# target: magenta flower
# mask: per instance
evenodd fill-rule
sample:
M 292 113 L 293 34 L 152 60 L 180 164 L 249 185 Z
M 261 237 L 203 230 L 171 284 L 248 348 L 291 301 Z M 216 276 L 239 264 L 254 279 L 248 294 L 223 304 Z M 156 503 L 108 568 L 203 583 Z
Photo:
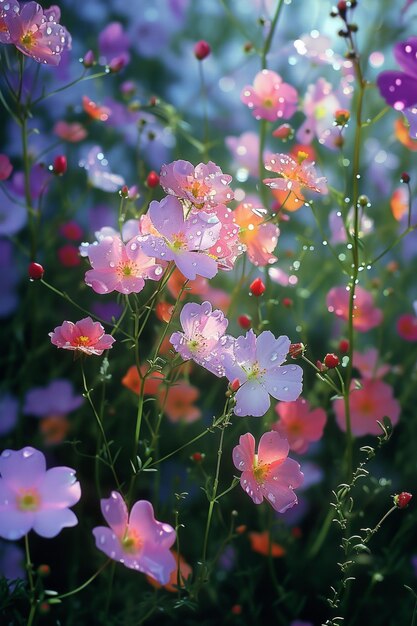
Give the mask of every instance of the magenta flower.
M 279 400 L 290 401 L 296 400 L 302 391 L 302 369 L 297 365 L 288 365 L 281 367 L 287 356 L 291 342 L 287 336 L 276 337 L 269 331 L 264 331 L 257 338 L 252 329 L 245 335 L 238 337 L 234 342 L 232 352 L 221 356 L 226 376 L 230 382 L 237 380 L 241 383 L 235 396 L 236 404 L 234 411 L 236 415 L 243 416 L 251 415 L 256 417 L 265 415 L 270 406 L 270 400 L 269 395 Z
M 408 313 L 401 315 L 396 324 L 397 334 L 403 339 L 410 342 L 417 342 L 417 301 L 413 302 L 414 311 L 414 315 Z
M 9 33 L 9 42 L 15 45 L 22 53 L 40 63 L 48 64 L 56 66 L 60 63 L 62 51 L 71 47 L 71 38 L 67 30 L 58 23 L 60 18 L 60 11 L 58 7 L 54 6 L 44 12 L 42 8 L 37 2 L 28 2 L 20 7 L 20 11 L 8 11 L 3 19 L 5 25 Z
M 118 235 L 103 237 L 97 245 L 89 245 L 87 251 L 89 260 L 93 268 L 85 273 L 85 282 L 97 293 L 102 294 L 114 291 L 127 294 L 140 292 L 145 287 L 145 279 L 159 280 L 163 272 L 162 266 L 155 263 L 155 259 L 146 255 L 137 241 L 126 246 Z
M 381 323 L 383 316 L 382 310 L 374 307 L 372 295 L 360 286 L 357 286 L 355 290 L 355 299 L 353 317 L 353 325 L 356 330 L 360 332 L 365 332 L 377 326 Z M 326 300 L 328 311 L 347 321 L 349 318 L 349 304 L 350 294 L 345 287 L 334 287 L 328 292 Z
M 282 78 L 275 72 L 268 70 L 262 70 L 255 77 L 253 86 L 245 86 L 241 93 L 241 101 L 249 107 L 252 111 L 253 116 L 257 119 L 264 119 L 273 122 L 279 119 L 288 119 L 294 114 L 297 108 L 298 96 L 296 89 L 290 85 L 282 81 Z
M 226 204 L 234 199 L 234 194 L 229 185 L 232 180 L 232 177 L 223 173 L 219 166 L 210 161 L 207 164 L 201 163 L 194 167 L 190 162 L 183 160 L 178 160 L 162 166 L 160 174 L 160 184 L 166 193 L 188 201 L 199 209 L 204 208 L 206 211 L 219 204 Z
M 326 178 L 318 176 L 315 168 L 314 163 L 306 160 L 306 153 L 299 151 L 297 160 L 286 154 L 274 154 L 266 160 L 265 165 L 266 170 L 277 173 L 280 177 L 263 179 L 264 183 L 271 188 L 293 193 L 297 196 L 302 196 L 302 192 L 305 188 L 320 193 L 327 194 Z
M 112 491 L 110 498 L 101 500 L 101 511 L 110 528 L 101 526 L 93 529 L 97 548 L 103 552 L 112 559 L 120 562 L 127 567 L 141 572 L 152 577 L 163 585 L 168 583 L 171 574 L 176 567 L 176 562 L 170 550 L 176 538 L 175 530 L 169 525 L 155 520 L 153 508 L 150 502 L 143 500 L 134 503 L 129 516 L 124 500 L 118 492 Z
M 139 243 L 145 253 L 163 261 L 174 261 L 179 269 L 186 278 L 193 280 L 199 275 L 208 278 L 212 278 L 217 274 L 218 268 L 217 261 L 204 252 L 213 246 L 219 238 L 222 225 L 215 215 L 211 215 L 202 211 L 197 214 L 192 214 L 189 218 L 185 218 L 182 205 L 178 199 L 171 196 L 167 196 L 159 202 L 155 201 L 151 202 L 148 213 L 153 226 L 159 235 L 138 236 L 130 241 L 127 247 L 131 249 Z
M 279 421 L 272 425 L 273 430 L 279 432 L 281 436 L 287 439 L 291 450 L 299 454 L 305 453 L 311 443 L 321 439 L 326 421 L 326 412 L 321 408 L 311 409 L 309 403 L 303 398 L 299 398 L 293 402 L 281 402 L 276 405 L 275 410 L 279 417 Z
M 392 387 L 383 381 L 376 379 L 373 380 L 365 378 L 361 380 L 361 388 L 358 390 L 353 382 L 350 395 L 350 406 L 351 428 L 354 435 L 359 437 L 367 434 L 380 435 L 382 431 L 377 422 L 377 420 L 381 422 L 386 415 L 395 426 L 398 422 L 401 409 L 399 402 L 394 398 Z M 345 407 L 343 398 L 334 399 L 333 406 L 336 416 L 336 420 L 342 431 L 346 431 Z
M 378 365 L 379 357 L 378 350 L 375 348 L 369 348 L 368 350 L 362 353 L 355 351 L 353 352 L 352 365 L 359 371 L 362 378 L 373 379 L 379 379 L 385 376 L 389 372 L 391 368 L 389 364 Z
M 194 361 L 219 377 L 224 376 L 224 370 L 219 357 L 233 344 L 233 337 L 225 336 L 225 332 L 228 325 L 228 321 L 220 310 L 212 310 L 211 303 L 206 301 L 201 304 L 193 303 L 185 304 L 180 314 L 180 321 L 184 332 L 176 332 L 171 335 L 170 341 L 176 351 L 181 355 L 184 360 L 193 359 Z
M 29 446 L 19 450 L 4 450 L 0 457 L 0 537 L 11 540 L 19 539 L 25 535 L 32 529 L 40 536 L 50 538 L 59 534 L 64 527 L 71 527 L 76 525 L 78 520 L 73 512 L 69 508 L 79 501 L 81 494 L 80 484 L 76 479 L 74 470 L 68 467 L 56 467 L 46 470 L 45 456 L 39 451 Z
M 62 325 L 54 329 L 54 331 L 49 333 L 51 339 L 51 343 L 59 348 L 76 351 L 89 355 L 101 355 L 103 351 L 111 348 L 115 340 L 111 335 L 106 334 L 102 325 L 98 322 L 94 322 L 90 316 L 74 323 L 69 321 L 64 321 Z
M 233 450 L 233 461 L 236 468 L 242 472 L 240 483 L 243 489 L 251 498 L 255 504 L 261 504 L 264 497 L 278 513 L 283 513 L 297 503 L 297 497 L 293 490 L 301 486 L 303 479 L 303 475 L 297 462 L 292 459 L 288 458 L 289 446 L 288 441 L 280 436 L 281 435 L 273 430 L 262 435 L 259 442 L 258 453 L 255 453 L 255 440 L 252 434 L 248 433 L 240 437 L 239 444 Z
M 12 172 L 13 168 L 13 167 L 7 155 L 1 154 L 0 155 L 0 181 L 3 181 L 8 179 Z
M 18 0 L 8 0 L 6 3 L 2 0 L 0 4 L 0 43 L 6 44 L 10 43 L 10 33 L 5 18 L 8 16 L 12 16 L 19 13 L 20 8 Z

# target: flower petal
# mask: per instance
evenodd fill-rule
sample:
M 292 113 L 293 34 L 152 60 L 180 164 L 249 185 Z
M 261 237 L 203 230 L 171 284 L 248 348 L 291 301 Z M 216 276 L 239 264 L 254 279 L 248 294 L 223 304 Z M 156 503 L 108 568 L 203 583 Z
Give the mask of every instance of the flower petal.
M 42 537 L 51 538 L 59 534 L 63 528 L 75 526 L 78 522 L 76 515 L 69 508 L 59 509 L 49 509 L 39 511 L 35 513 L 34 518 L 33 530 Z
M 235 446 L 232 454 L 233 458 L 233 462 L 236 468 L 240 471 L 250 470 L 253 468 L 255 449 L 255 439 L 251 433 L 247 433 L 239 437 L 239 445 Z

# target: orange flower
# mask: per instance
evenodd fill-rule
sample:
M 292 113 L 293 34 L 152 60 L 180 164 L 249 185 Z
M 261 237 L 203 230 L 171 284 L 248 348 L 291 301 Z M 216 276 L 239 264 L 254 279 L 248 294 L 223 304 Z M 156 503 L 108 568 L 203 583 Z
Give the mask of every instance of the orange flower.
M 171 422 L 183 421 L 188 423 L 193 422 L 200 418 L 201 414 L 201 410 L 193 404 L 198 398 L 200 394 L 197 388 L 191 385 L 185 381 L 181 381 L 169 388 L 165 403 L 164 411 Z M 161 405 L 165 402 L 166 391 L 163 387 L 158 390 L 158 400 Z
M 146 577 L 148 582 L 154 587 L 158 589 L 163 586 L 167 591 L 176 593 L 179 585 L 183 589 L 185 581 L 189 578 L 193 571 L 191 567 L 180 554 L 173 550 L 171 552 L 175 559 L 177 565 L 171 574 L 168 584 L 162 585 L 153 578 L 149 576 Z M 179 582 L 178 579 L 178 564 L 179 566 Z
M 405 122 L 402 116 L 396 120 L 394 124 L 395 135 L 398 141 L 400 142 L 411 151 L 417 151 L 417 140 L 412 139 L 409 134 L 409 129 Z
M 409 205 L 408 193 L 404 187 L 398 187 L 393 193 L 391 197 L 390 204 L 392 213 L 394 217 L 399 222 L 403 216 L 407 214 Z
M 51 415 L 41 419 L 39 426 L 40 431 L 44 439 L 44 443 L 47 445 L 52 445 L 60 443 L 64 440 L 70 428 L 70 424 L 66 417 L 61 415 Z
M 142 381 L 136 366 L 131 366 L 126 373 L 121 382 L 126 387 L 135 393 L 139 395 Z M 146 379 L 143 391 L 144 395 L 156 395 L 158 389 L 164 378 L 163 374 L 161 372 L 155 371 Z M 141 376 L 143 377 L 147 370 L 147 366 L 141 366 Z
M 82 101 L 84 111 L 93 119 L 101 121 L 107 121 L 111 114 L 111 110 L 109 108 L 99 105 L 93 101 L 87 96 L 83 96 Z
M 270 538 L 270 534 L 267 530 L 262 532 L 252 532 L 248 533 L 251 544 L 252 550 L 261 554 L 268 557 L 270 553 L 273 558 L 281 557 L 285 555 L 285 549 L 280 545 L 272 542 Z

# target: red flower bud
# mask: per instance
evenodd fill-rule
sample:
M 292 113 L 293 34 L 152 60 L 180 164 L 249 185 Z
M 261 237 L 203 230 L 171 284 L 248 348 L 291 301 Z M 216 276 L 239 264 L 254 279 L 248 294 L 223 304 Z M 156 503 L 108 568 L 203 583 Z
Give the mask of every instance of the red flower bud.
M 348 353 L 349 349 L 349 341 L 346 339 L 341 339 L 339 343 L 339 351 L 343 354 L 344 354 Z
M 238 378 L 236 378 L 229 384 L 229 388 L 230 388 L 232 392 L 235 392 L 240 388 L 241 384 Z
M 159 176 L 155 171 L 150 171 L 147 177 L 146 183 L 149 188 L 154 188 L 158 186 L 160 181 L 160 177 Z
M 232 606 L 231 611 L 233 615 L 240 615 L 242 612 L 242 607 L 240 604 L 236 604 Z
M 294 343 L 290 345 L 290 346 L 288 354 L 291 358 L 296 359 L 303 355 L 303 354 L 305 350 L 305 345 L 302 343 Z
M 95 58 L 94 54 L 92 50 L 88 50 L 84 56 L 82 61 L 85 68 L 89 68 L 93 66 L 95 63 Z
M 293 304 L 293 300 L 291 298 L 285 297 L 282 301 L 283 306 L 287 308 L 291 308 Z
M 402 183 L 408 184 L 410 181 L 410 177 L 408 173 L 407 172 L 403 172 L 401 175 L 401 179 L 400 179 Z
M 123 186 L 119 192 L 119 194 L 122 198 L 127 199 L 129 196 L 129 189 L 127 185 L 123 185 Z
M 59 175 L 64 175 L 67 170 L 67 159 L 65 155 L 59 155 L 54 159 L 53 166 L 53 170 L 54 174 Z
M 200 452 L 196 452 L 191 455 L 191 459 L 195 462 L 197 463 L 201 463 L 204 459 L 205 455 L 202 453 Z
M 199 60 L 202 60 L 209 56 L 211 52 L 211 47 L 206 41 L 202 40 L 198 42 L 197 42 L 194 47 L 194 53 L 195 57 Z
M 340 361 L 337 355 L 333 353 L 328 353 L 324 358 L 324 364 L 328 369 L 332 369 L 336 367 L 340 364 Z
M 409 503 L 412 498 L 412 494 L 408 492 L 401 492 L 400 494 L 396 494 L 394 497 L 394 503 L 398 508 L 403 509 L 407 507 Z
M 149 106 L 153 106 L 151 107 L 157 106 L 157 105 L 159 101 L 157 97 L 155 96 L 151 96 L 149 100 Z
M 265 292 L 266 288 L 261 278 L 258 277 L 251 283 L 249 288 L 252 295 L 258 297 L 262 295 Z
M 34 262 L 31 262 L 28 267 L 28 273 L 30 280 L 41 280 L 44 274 L 44 269 L 42 265 L 38 263 Z
M 238 317 L 238 322 L 241 327 L 246 330 L 250 329 L 252 325 L 252 322 L 251 317 L 245 314 Z
M 51 571 L 51 569 L 49 565 L 45 564 L 40 564 L 37 570 L 37 573 L 42 577 L 46 577 L 50 575 Z
M 345 126 L 349 120 L 350 118 L 350 113 L 348 110 L 344 109 L 338 109 L 337 111 L 336 109 L 334 116 L 336 125 L 341 126 Z
M 342 0 L 337 3 L 337 7 L 339 14 L 342 19 L 345 19 L 347 8 L 347 2 L 344 0 Z
M 294 130 L 291 125 L 290 125 L 286 123 L 281 125 L 276 129 L 274 130 L 272 134 L 273 136 L 282 140 L 285 141 L 292 138 L 294 134 Z

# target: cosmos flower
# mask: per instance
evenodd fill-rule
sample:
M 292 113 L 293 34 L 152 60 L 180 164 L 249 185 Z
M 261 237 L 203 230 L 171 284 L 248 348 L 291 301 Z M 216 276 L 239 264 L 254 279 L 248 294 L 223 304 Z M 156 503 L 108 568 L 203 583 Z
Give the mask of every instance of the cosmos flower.
M 132 293 L 138 293 L 145 287 L 145 279 L 160 280 L 163 270 L 161 265 L 156 264 L 155 259 L 148 256 L 137 242 L 133 241 L 130 245 L 125 245 L 119 235 L 102 237 L 97 245 L 89 245 L 87 251 L 89 260 L 93 269 L 87 271 L 85 275 L 85 282 L 97 293 L 102 294 L 114 291 L 127 294 Z
M 272 71 L 264 69 L 255 76 L 253 86 L 248 85 L 244 87 L 241 93 L 241 101 L 249 107 L 252 111 L 253 116 L 257 119 L 264 119 L 273 122 L 279 119 L 289 119 L 295 112 L 297 107 L 298 95 L 294 87 L 282 81 L 282 78 L 276 73 Z
M 309 403 L 303 398 L 299 398 L 293 402 L 281 402 L 276 405 L 275 410 L 279 417 L 279 420 L 271 426 L 275 430 L 283 437 L 287 439 L 291 450 L 299 454 L 305 453 L 308 449 L 310 443 L 321 439 L 326 421 L 326 412 L 321 408 L 311 409 Z
M 263 434 L 260 439 L 257 454 L 255 454 L 255 440 L 252 434 L 248 433 L 240 437 L 239 444 L 233 450 L 233 461 L 236 468 L 242 472 L 240 483 L 243 489 L 251 498 L 255 504 L 261 504 L 265 498 L 277 512 L 283 513 L 297 503 L 297 497 L 293 490 L 301 486 L 303 479 L 299 464 L 295 461 L 288 458 L 289 446 L 288 441 L 275 431 L 271 431 Z
M 120 562 L 126 567 L 142 572 L 153 578 L 162 585 L 167 584 L 176 566 L 175 560 L 170 550 L 176 538 L 175 530 L 169 525 L 155 520 L 152 504 L 144 499 L 134 503 L 129 516 L 126 505 L 121 495 L 113 490 L 109 499 L 101 499 L 101 507 L 102 513 L 109 527 L 100 526 L 93 529 L 97 548 L 103 552 L 112 559 Z
M 194 167 L 190 162 L 183 160 L 178 160 L 162 166 L 160 174 L 160 184 L 166 193 L 188 201 L 197 208 L 206 210 L 219 204 L 226 204 L 234 199 L 234 194 L 229 185 L 232 179 L 232 176 L 223 173 L 219 166 L 210 161 L 207 164 L 201 163 Z
M 263 182 L 272 189 L 278 189 L 287 193 L 291 192 L 298 196 L 302 196 L 302 190 L 307 189 L 320 193 L 327 194 L 326 178 L 320 177 L 317 173 L 313 162 L 307 160 L 307 153 L 300 151 L 296 160 L 290 156 L 285 154 L 275 154 L 265 161 L 265 169 L 278 174 L 279 177 L 263 179 Z
M 361 388 L 358 390 L 353 382 L 350 395 L 350 408 L 351 428 L 353 435 L 359 437 L 367 434 L 380 435 L 382 431 L 376 420 L 382 422 L 385 416 L 389 417 L 394 427 L 398 422 L 401 409 L 398 401 L 394 398 L 392 387 L 383 381 L 376 379 L 367 379 L 365 378 L 361 380 Z M 341 430 L 346 431 L 345 406 L 343 398 L 338 398 L 333 401 L 333 406 L 336 416 L 336 420 Z
M 265 222 L 265 217 L 260 215 L 251 203 L 244 202 L 238 205 L 234 212 L 235 221 L 240 228 L 239 233 L 239 237 L 241 241 L 246 247 L 249 260 L 256 266 L 265 266 L 273 263 L 278 259 L 272 253 L 276 247 L 280 231 L 276 225 L 270 222 Z
M 41 536 L 49 538 L 54 537 L 65 527 L 71 527 L 77 525 L 77 519 L 75 515 L 69 508 L 78 502 L 81 496 L 80 484 L 76 479 L 74 470 L 67 467 L 56 467 L 46 470 L 45 456 L 40 451 L 28 446 L 19 450 L 4 450 L 0 457 L 0 537 L 11 540 L 19 539 L 25 535 L 32 529 Z
M 106 334 L 102 325 L 98 322 L 94 322 L 90 316 L 74 323 L 69 321 L 64 321 L 62 325 L 54 329 L 54 331 L 49 333 L 51 339 L 51 343 L 59 348 L 80 352 L 87 355 L 101 355 L 106 350 L 111 348 L 115 340 L 111 335 Z
M 32 415 L 37 417 L 56 416 L 64 416 L 80 407 L 84 401 L 82 396 L 78 394 L 74 394 L 73 385 L 69 380 L 61 379 L 57 379 L 52 381 L 44 387 L 36 387 L 29 390 L 26 395 L 23 410 L 24 414 Z
M 236 415 L 243 416 L 249 415 L 257 417 L 263 416 L 270 407 L 270 400 L 269 395 L 279 400 L 290 401 L 296 400 L 302 391 L 302 369 L 297 365 L 290 365 L 282 366 L 287 356 L 291 343 L 288 337 L 282 336 L 277 338 L 269 331 L 264 331 L 257 338 L 251 328 L 246 335 L 238 337 L 232 345 L 232 350 L 221 355 L 221 361 L 224 367 L 226 376 L 230 382 L 239 380 L 240 386 L 235 396 L 236 404 L 234 411 Z
M 353 325 L 356 330 L 360 332 L 365 332 L 377 326 L 382 322 L 383 316 L 382 310 L 374 307 L 372 295 L 362 287 L 356 285 L 355 293 L 356 297 L 354 302 L 353 321 Z M 334 287 L 328 292 L 326 301 L 329 312 L 333 313 L 337 316 L 347 321 L 349 318 L 349 306 L 350 294 L 345 287 Z

